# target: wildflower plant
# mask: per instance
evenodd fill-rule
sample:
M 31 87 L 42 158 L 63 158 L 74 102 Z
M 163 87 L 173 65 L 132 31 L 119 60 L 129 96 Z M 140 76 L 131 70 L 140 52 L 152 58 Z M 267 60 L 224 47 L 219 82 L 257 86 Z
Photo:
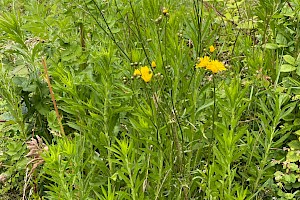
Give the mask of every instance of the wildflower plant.
M 203 1 L 199 0 L 159 1 L 146 0 L 84 1 L 19 1 L 8 0 L 0 2 L 0 103 L 0 196 L 4 199 L 68 199 L 185 199 L 269 199 L 276 198 L 299 199 L 298 163 L 300 114 L 299 109 L 299 38 L 299 5 L 296 0 L 284 1 Z M 31 138 L 37 138 L 41 148 L 25 148 Z M 33 163 L 31 171 L 25 163 Z M 40 151 L 46 145 L 48 150 Z

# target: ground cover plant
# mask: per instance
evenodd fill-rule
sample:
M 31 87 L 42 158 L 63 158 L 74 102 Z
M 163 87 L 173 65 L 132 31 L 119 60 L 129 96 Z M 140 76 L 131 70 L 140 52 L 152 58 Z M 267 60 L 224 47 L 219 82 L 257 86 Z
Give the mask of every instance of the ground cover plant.
M 66 200 L 111 199 L 226 199 L 299 199 L 300 177 L 300 50 L 300 4 L 298 0 L 118 0 L 47 0 L 17 0 L 2 0 L 0 6 L 0 199 L 61 199 Z

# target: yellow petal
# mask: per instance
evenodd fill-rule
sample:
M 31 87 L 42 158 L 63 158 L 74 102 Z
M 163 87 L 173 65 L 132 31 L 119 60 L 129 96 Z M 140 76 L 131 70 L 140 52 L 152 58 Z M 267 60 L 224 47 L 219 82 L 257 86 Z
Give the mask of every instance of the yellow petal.
M 207 67 L 208 66 L 210 62 L 210 58 L 207 56 L 203 56 L 205 57 L 200 58 L 200 61 L 197 65 L 196 63 L 196 68 L 205 67 Z
M 214 73 L 218 73 L 217 72 L 226 70 L 226 69 L 223 63 L 217 60 L 212 60 L 206 68 L 206 69 L 210 70 Z
M 151 64 L 152 68 L 156 68 L 156 65 L 157 67 L 155 60 L 154 62 L 153 60 Z
M 141 71 L 139 69 L 135 69 L 134 72 L 134 74 L 132 75 L 136 76 L 140 76 L 141 75 Z
M 152 78 L 153 75 L 151 71 L 148 66 L 143 66 L 145 67 L 141 67 L 140 72 L 141 70 L 141 77 L 145 82 L 149 82 Z

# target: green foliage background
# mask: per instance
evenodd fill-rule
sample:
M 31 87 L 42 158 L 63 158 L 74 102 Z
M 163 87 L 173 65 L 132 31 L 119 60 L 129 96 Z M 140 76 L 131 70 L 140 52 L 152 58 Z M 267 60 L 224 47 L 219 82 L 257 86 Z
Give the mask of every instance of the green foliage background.
M 109 199 L 298 199 L 300 183 L 300 140 L 300 114 L 299 110 L 300 88 L 300 32 L 299 23 L 300 3 L 296 0 L 209 0 L 75 0 L 24 1 L 2 0 L 0 4 L 0 115 L 0 199 Z M 203 69 L 195 69 L 198 59 L 205 55 L 223 62 L 228 70 L 215 74 Z M 150 67 L 154 76 L 148 84 L 133 75 L 134 70 L 142 66 Z M 61 118 L 55 113 L 41 59 L 46 61 L 55 98 Z M 39 141 L 33 158 L 29 143 L 31 139 L 38 141 L 36 134 L 42 138 L 43 142 Z M 213 52 L 208 51 L 211 44 L 217 49 Z M 156 63 L 156 67 L 151 66 L 152 61 Z

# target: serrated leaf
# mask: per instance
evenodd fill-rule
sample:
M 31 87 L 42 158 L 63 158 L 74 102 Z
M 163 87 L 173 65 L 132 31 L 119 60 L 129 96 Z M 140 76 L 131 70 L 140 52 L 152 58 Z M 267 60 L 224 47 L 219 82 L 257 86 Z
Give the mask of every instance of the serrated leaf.
M 59 129 L 59 125 L 57 120 L 56 113 L 53 109 L 52 111 L 50 111 L 47 115 L 48 126 L 53 130 L 54 130 L 58 131 Z

